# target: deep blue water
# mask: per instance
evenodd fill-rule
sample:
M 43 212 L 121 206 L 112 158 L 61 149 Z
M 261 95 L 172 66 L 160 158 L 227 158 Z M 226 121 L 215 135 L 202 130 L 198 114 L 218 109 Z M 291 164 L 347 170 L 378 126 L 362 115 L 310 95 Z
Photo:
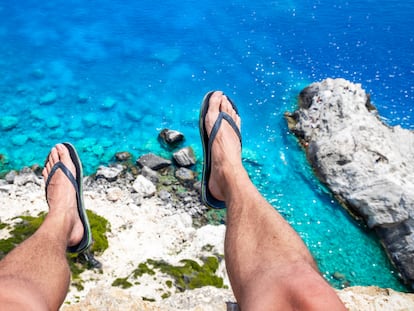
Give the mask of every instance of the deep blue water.
M 282 113 L 294 110 L 297 95 L 305 85 L 330 77 L 342 77 L 363 85 L 386 122 L 413 130 L 414 64 L 414 1 L 302 1 L 155 1 L 84 1 L 78 0 L 38 1 L 23 0 L 19 1 L 3 1 L 0 5 L 0 102 L 0 153 L 5 157 L 0 164 L 0 171 L 43 162 L 51 146 L 59 141 L 71 141 L 78 148 L 88 173 L 93 172 L 99 164 L 107 164 L 117 151 L 128 150 L 136 157 L 150 151 L 169 156 L 157 143 L 158 132 L 165 127 L 176 129 L 186 134 L 186 142 L 201 156 L 197 125 L 200 102 L 206 91 L 220 88 L 238 104 L 243 119 L 244 161 L 255 183 L 266 197 L 298 231 L 316 258 L 324 275 L 334 285 L 340 288 L 341 282 L 333 279 L 332 274 L 338 272 L 344 274 L 351 285 L 375 285 L 403 290 L 376 238 L 348 216 L 314 177 L 294 137 L 288 131 Z

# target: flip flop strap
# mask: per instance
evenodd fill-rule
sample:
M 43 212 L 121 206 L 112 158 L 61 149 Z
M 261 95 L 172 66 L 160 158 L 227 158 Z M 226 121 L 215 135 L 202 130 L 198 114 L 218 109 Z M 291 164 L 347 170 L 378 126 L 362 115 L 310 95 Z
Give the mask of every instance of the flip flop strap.
M 216 121 L 215 122 L 211 132 L 210 137 L 208 143 L 210 152 L 212 149 L 212 145 L 220 127 L 223 119 L 225 119 L 230 125 L 238 136 L 240 143 L 242 143 L 241 133 L 240 132 L 237 126 L 231 116 L 225 112 L 220 112 Z
M 56 171 L 59 169 L 63 170 L 62 171 L 67 177 L 70 180 L 76 191 L 77 194 L 78 192 L 78 185 L 76 179 L 68 168 L 61 162 L 57 162 L 52 168 L 47 179 L 46 184 L 46 198 L 47 196 L 47 189 L 51 179 Z

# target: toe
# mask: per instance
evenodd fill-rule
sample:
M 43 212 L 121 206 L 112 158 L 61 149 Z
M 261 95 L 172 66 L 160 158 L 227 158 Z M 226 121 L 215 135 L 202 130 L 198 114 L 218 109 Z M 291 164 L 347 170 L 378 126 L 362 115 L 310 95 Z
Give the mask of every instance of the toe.
M 223 95 L 223 98 L 221 106 L 221 111 L 225 112 L 231 117 L 238 127 L 239 129 L 240 127 L 240 122 L 241 124 L 240 117 L 234 108 L 228 97 L 225 95 Z
M 57 145 L 53 147 L 50 153 L 49 158 L 49 162 L 52 166 L 59 161 L 59 154 L 57 148 L 58 145 Z

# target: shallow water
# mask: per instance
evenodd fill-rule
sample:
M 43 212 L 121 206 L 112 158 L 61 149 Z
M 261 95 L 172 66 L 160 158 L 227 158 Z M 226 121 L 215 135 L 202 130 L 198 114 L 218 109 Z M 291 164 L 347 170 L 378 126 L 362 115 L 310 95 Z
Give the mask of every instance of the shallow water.
M 150 151 L 168 156 L 157 141 L 158 132 L 165 127 L 176 129 L 186 134 L 186 141 L 201 157 L 201 146 L 198 135 L 198 111 L 201 100 L 206 92 L 213 89 L 222 89 L 238 104 L 243 120 L 243 154 L 246 166 L 255 183 L 266 197 L 299 232 L 313 253 L 327 279 L 338 288 L 344 283 L 331 277 L 335 271 L 342 273 L 351 285 L 375 285 L 403 290 L 377 240 L 361 225 L 352 220 L 313 176 L 304 156 L 283 120 L 283 113 L 294 109 L 297 95 L 307 84 L 329 77 L 342 77 L 363 85 L 386 122 L 413 129 L 414 65 L 414 1 L 304 1 L 234 1 L 229 3 L 184 1 L 180 2 L 162 0 L 156 3 L 127 1 L 54 1 L 43 3 L 36 1 L 23 0 L 16 2 L 4 0 L 0 6 L 0 72 L 2 76 L 0 95 L 2 110 L 0 117 L 0 153 L 6 158 L 0 159 L 0 171 L 43 162 L 51 146 L 59 141 L 71 141 L 78 148 L 87 173 L 93 172 L 99 164 L 107 164 L 117 151 L 128 150 L 136 157 Z

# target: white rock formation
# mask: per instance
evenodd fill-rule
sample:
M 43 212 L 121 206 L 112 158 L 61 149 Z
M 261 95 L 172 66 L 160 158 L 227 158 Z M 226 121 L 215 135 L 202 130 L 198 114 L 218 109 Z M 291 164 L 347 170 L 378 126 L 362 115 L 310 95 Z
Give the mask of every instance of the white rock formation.
M 375 229 L 389 255 L 407 283 L 414 289 L 414 133 L 399 126 L 391 127 L 381 121 L 374 106 L 370 103 L 370 98 L 360 86 L 343 79 L 327 79 L 319 83 L 312 84 L 301 92 L 299 99 L 299 108 L 294 113 L 286 115 L 290 129 L 298 136 L 317 175 L 346 207 L 355 214 L 364 219 L 369 227 Z

